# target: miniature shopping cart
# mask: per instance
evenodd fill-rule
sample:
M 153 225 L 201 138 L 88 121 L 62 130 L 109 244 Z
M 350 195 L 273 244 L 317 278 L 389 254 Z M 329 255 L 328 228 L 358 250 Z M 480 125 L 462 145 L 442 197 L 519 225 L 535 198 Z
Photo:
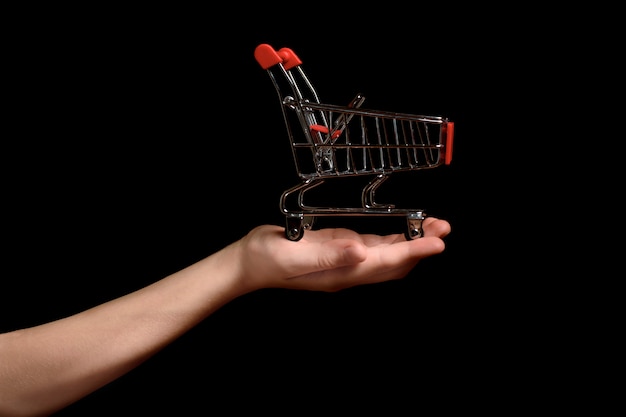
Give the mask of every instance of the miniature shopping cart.
M 407 228 L 404 233 L 407 239 L 414 239 L 423 236 L 422 223 L 426 215 L 423 210 L 397 208 L 392 204 L 380 204 L 375 201 L 375 193 L 380 186 L 394 172 L 434 168 L 451 162 L 454 124 L 446 118 L 368 110 L 361 108 L 365 98 L 359 94 L 348 104 L 343 106 L 321 103 L 316 91 L 302 68 L 302 60 L 289 48 L 275 49 L 267 44 L 261 44 L 256 47 L 254 55 L 261 67 L 267 71 L 278 94 L 297 172 L 301 180 L 299 184 L 283 192 L 280 201 L 280 208 L 286 219 L 285 237 L 295 242 L 302 238 L 305 230 L 312 228 L 316 217 L 323 216 L 402 216 L 407 218 Z M 360 207 L 322 207 L 305 204 L 304 197 L 306 192 L 332 178 L 372 175 L 372 179 L 362 188 Z

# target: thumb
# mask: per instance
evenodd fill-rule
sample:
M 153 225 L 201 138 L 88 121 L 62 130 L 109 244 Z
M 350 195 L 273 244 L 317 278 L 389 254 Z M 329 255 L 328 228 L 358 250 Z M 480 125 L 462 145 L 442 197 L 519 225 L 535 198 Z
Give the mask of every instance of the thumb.
M 349 239 L 337 239 L 319 244 L 317 254 L 317 266 L 318 270 L 325 270 L 358 264 L 364 261 L 367 257 L 367 249 L 363 244 L 357 241 Z

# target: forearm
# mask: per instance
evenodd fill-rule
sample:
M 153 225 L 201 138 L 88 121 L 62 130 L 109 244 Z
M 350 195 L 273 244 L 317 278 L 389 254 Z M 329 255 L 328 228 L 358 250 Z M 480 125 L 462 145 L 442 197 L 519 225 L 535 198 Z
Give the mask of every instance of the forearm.
M 227 258 L 235 248 L 229 247 L 145 288 L 72 316 L 57 321 L 26 329 L 0 335 L 0 415 L 46 415 L 79 399 L 126 373 L 150 357 L 229 301 L 242 294 L 243 289 L 237 289 L 237 262 Z

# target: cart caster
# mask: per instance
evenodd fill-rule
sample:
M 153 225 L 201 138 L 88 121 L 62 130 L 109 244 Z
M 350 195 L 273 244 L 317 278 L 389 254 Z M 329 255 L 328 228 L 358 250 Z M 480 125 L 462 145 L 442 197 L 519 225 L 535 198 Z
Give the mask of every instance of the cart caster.
M 304 231 L 313 227 L 314 220 L 314 216 L 301 216 L 288 217 L 286 218 L 285 237 L 292 241 L 299 241 L 304 236 Z
M 410 214 L 407 218 L 407 229 L 405 232 L 405 236 L 407 240 L 411 240 L 420 238 L 423 236 L 423 232 L 422 223 L 425 217 L 424 217 L 423 213 L 419 212 Z

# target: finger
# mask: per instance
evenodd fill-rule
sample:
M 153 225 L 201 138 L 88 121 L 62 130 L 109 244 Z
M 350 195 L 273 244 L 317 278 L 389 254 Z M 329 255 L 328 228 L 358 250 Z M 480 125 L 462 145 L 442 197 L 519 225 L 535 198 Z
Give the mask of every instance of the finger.
M 354 265 L 341 268 L 331 269 L 295 277 L 287 281 L 287 285 L 291 288 L 298 289 L 315 290 L 327 292 L 334 292 L 360 285 L 377 283 L 404 278 L 415 266 L 419 260 L 413 259 L 391 267 L 385 268 L 374 262 L 367 261 Z
M 442 238 L 448 235 L 451 231 L 451 226 L 449 222 L 437 218 L 431 217 L 427 217 L 423 222 L 422 226 L 424 231 L 424 236 L 434 236 Z
M 375 283 L 395 279 L 400 279 L 407 275 L 417 264 L 420 260 L 440 253 L 444 251 L 445 247 L 443 240 L 437 237 L 424 237 L 419 239 L 408 241 L 406 239 L 393 244 L 393 245 L 382 246 L 371 250 L 368 259 L 364 262 L 349 268 L 349 272 L 345 271 L 342 286 L 348 286 L 358 285 L 364 283 Z
M 410 241 L 403 240 L 393 244 L 383 245 L 368 249 L 367 259 L 359 263 L 342 267 L 330 268 L 295 276 L 288 284 L 293 288 L 315 289 L 323 291 L 332 292 L 362 284 L 376 283 L 403 278 L 423 258 L 437 254 L 444 250 L 444 242 L 438 237 L 425 237 Z

